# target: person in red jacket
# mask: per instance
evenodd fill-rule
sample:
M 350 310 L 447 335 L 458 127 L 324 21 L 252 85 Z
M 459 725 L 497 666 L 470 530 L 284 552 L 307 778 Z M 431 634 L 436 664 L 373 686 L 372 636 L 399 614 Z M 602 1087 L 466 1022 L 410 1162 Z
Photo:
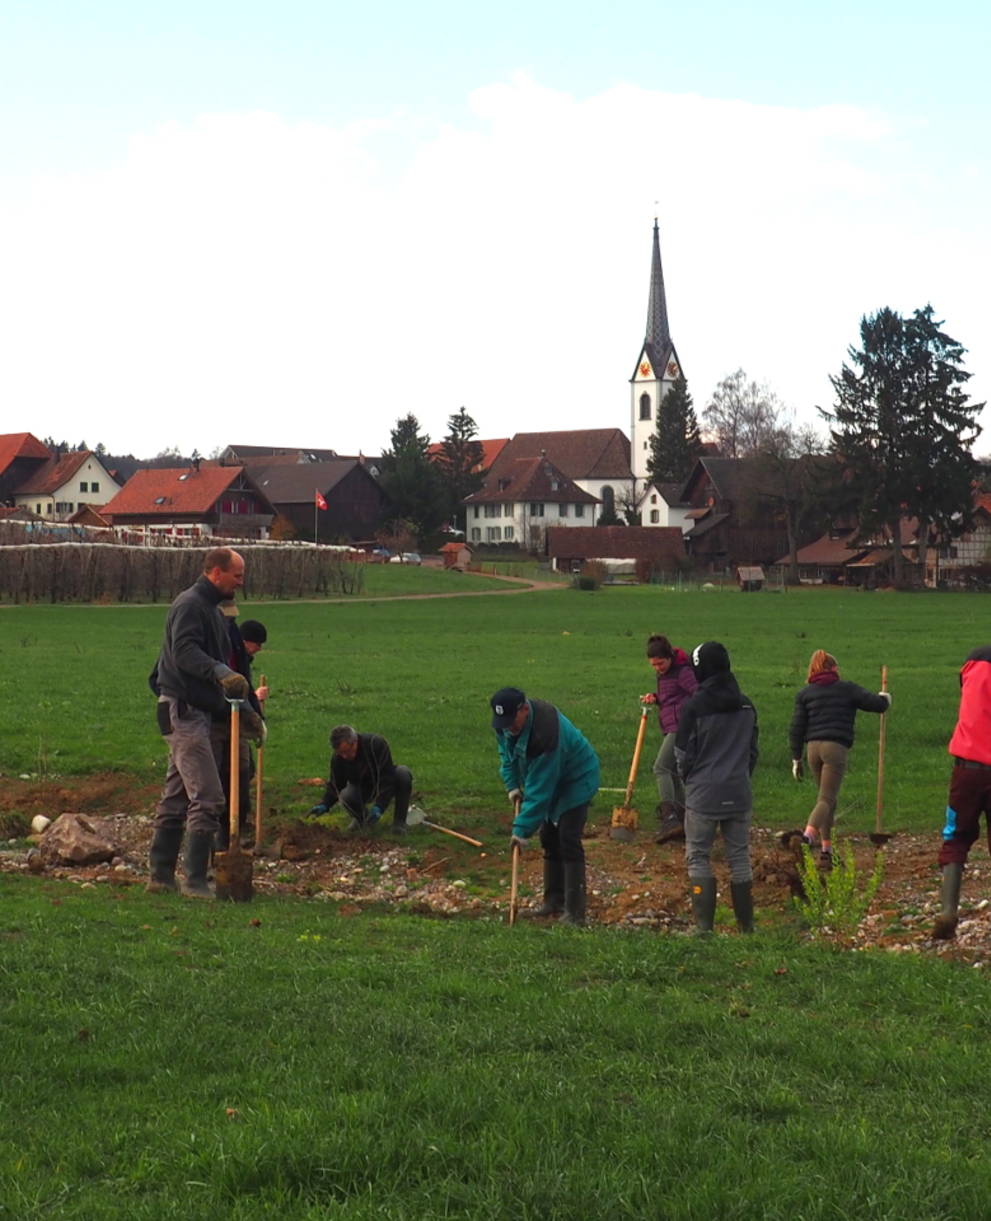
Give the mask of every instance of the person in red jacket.
M 653 766 L 660 798 L 658 807 L 659 831 L 655 841 L 660 844 L 684 839 L 685 797 L 684 784 L 675 765 L 674 744 L 682 708 L 698 686 L 689 657 L 683 650 L 673 647 L 665 635 L 651 635 L 646 646 L 647 658 L 657 677 L 656 693 L 642 695 L 641 703 L 656 704 L 663 741 Z
M 969 654 L 960 672 L 961 693 L 957 722 L 947 750 L 954 759 L 939 857 L 942 875 L 941 890 L 941 912 L 936 918 L 933 935 L 935 939 L 946 940 L 955 937 L 963 871 L 970 849 L 979 836 L 981 812 L 987 817 L 989 846 L 991 846 L 991 735 L 987 732 L 991 719 L 991 646 L 981 646 Z

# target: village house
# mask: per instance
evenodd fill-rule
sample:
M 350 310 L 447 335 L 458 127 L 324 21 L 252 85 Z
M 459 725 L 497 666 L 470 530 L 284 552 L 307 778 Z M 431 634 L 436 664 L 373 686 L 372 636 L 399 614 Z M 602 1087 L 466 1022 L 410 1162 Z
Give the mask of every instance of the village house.
M 100 515 L 116 527 L 123 526 L 134 530 L 185 537 L 263 539 L 268 537 L 275 510 L 265 495 L 242 468 L 195 463 L 188 468 L 139 469 L 103 508 Z
M 13 504 L 25 507 L 49 521 L 67 521 L 77 510 L 81 503 L 89 503 L 94 496 L 104 503 L 120 490 L 120 485 L 93 450 L 79 450 L 50 456 L 22 480 L 12 493 Z
M 546 552 L 555 568 L 565 572 L 577 572 L 584 563 L 591 561 L 631 561 L 638 580 L 645 581 L 655 574 L 679 572 L 684 566 L 685 554 L 681 531 L 676 527 L 640 527 L 614 526 L 571 528 L 550 527 L 546 533 Z
M 467 512 L 467 541 L 473 544 L 485 543 L 517 545 L 531 551 L 544 551 L 545 529 L 549 526 L 593 524 L 598 500 L 566 475 L 547 457 L 521 458 L 509 461 L 503 460 L 508 445 L 497 461 L 482 490 L 466 498 L 464 502 Z
M 48 462 L 52 455 L 46 446 L 29 432 L 0 435 L 0 506 L 13 507 L 13 493 L 25 480 Z
M 244 468 L 277 512 L 281 531 L 283 522 L 289 527 L 291 537 L 328 542 L 349 542 L 371 539 L 388 514 L 391 501 L 364 463 L 354 459 L 338 459 L 301 464 L 296 463 L 252 461 Z

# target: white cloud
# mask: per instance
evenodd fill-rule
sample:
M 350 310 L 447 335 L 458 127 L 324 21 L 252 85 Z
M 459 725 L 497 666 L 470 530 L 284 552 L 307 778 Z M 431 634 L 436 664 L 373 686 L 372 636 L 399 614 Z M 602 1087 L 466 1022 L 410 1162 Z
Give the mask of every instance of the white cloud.
M 532 427 L 628 425 L 628 378 L 642 337 L 648 285 L 650 228 L 657 201 L 672 331 L 699 408 L 719 378 L 741 365 L 803 412 L 823 401 L 863 313 L 885 304 L 907 311 L 931 299 L 951 334 L 969 346 L 978 397 L 988 353 L 976 285 L 987 278 L 988 242 L 965 212 L 947 227 L 957 190 L 973 196 L 987 181 L 979 162 L 961 168 L 960 184 L 927 174 L 916 143 L 923 136 L 890 117 L 839 105 L 803 111 L 669 94 L 623 85 L 584 100 L 552 91 L 522 76 L 474 92 L 470 121 L 427 130 L 415 115 L 337 128 L 260 113 L 216 115 L 139 134 L 113 169 L 8 184 L 0 210 L 0 321 L 9 344 L 0 372 L 6 430 L 26 429 L 148 454 L 170 444 L 206 451 L 227 441 L 301 443 L 372 452 L 383 445 L 396 418 L 411 409 L 434 437 L 463 403 L 490 437 Z

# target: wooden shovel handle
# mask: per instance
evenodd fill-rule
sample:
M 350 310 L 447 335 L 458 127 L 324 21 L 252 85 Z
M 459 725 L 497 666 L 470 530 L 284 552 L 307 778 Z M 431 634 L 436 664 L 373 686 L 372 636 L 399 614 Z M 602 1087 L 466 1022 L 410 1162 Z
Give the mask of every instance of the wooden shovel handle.
M 479 848 L 483 846 L 483 842 L 448 828 L 424 819 L 422 825 L 459 839 L 471 845 Z
M 518 844 L 513 843 L 511 857 L 512 864 L 511 873 L 511 883 L 509 907 L 509 927 L 515 926 L 518 910 L 518 897 L 519 871 L 521 852 Z M 514 802 L 514 819 L 519 812 L 521 802 L 517 797 Z
M 264 746 L 259 744 L 256 754 L 255 799 L 254 840 L 256 848 L 261 845 L 263 838 L 263 784 Z M 260 686 L 265 687 L 267 683 L 266 677 L 263 673 L 260 677 Z M 261 704 L 262 712 L 264 711 L 264 700 Z
M 229 806 L 229 851 L 235 851 L 238 840 L 238 822 L 240 794 L 239 704 L 232 700 L 231 705 L 230 738 Z
M 884 770 L 884 765 L 886 741 L 886 714 L 882 713 L 880 718 L 879 743 L 875 823 L 875 833 L 880 833 L 882 828 L 884 798 L 883 800 Z M 887 665 L 881 665 L 881 688 L 882 692 L 887 690 Z
M 644 705 L 642 710 L 631 767 L 626 788 L 624 805 L 628 807 L 631 803 L 645 735 L 649 705 Z

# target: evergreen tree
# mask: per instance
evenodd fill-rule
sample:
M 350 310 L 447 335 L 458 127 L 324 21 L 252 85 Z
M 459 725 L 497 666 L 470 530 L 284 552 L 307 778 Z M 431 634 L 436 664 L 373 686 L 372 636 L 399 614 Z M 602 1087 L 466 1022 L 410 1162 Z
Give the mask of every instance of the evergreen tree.
M 483 486 L 486 472 L 480 468 L 484 457 L 483 446 L 476 439 L 478 426 L 462 405 L 458 412 L 448 418 L 448 432 L 443 441 L 440 455 L 436 458 L 436 464 L 443 476 L 447 490 L 450 518 L 454 520 L 459 528 L 464 530 L 466 525 L 466 509 L 462 502 L 469 495 L 477 491 Z
M 658 482 L 684 482 L 690 474 L 695 462 L 702 452 L 702 442 L 691 396 L 684 376 L 678 376 L 662 400 L 657 415 L 656 427 L 649 440 L 648 476 Z
M 943 540 L 968 530 L 972 520 L 972 494 L 977 468 L 969 448 L 977 436 L 976 418 L 984 405 L 971 403 L 963 389 L 970 376 L 961 366 L 965 348 L 940 330 L 929 304 L 906 319 L 887 307 L 860 320 L 861 349 L 849 348 L 849 361 L 831 381 L 837 399 L 832 412 L 821 412 L 830 421 L 833 446 L 855 494 L 855 506 L 863 531 L 886 525 L 892 541 L 892 575 L 896 584 L 903 583 L 901 520 L 905 515 L 919 518 L 920 559 L 924 560 L 931 526 Z
M 397 422 L 390 435 L 391 446 L 382 456 L 380 483 L 391 502 L 390 517 L 404 519 L 411 523 L 420 542 L 443 523 L 447 510 L 447 497 L 442 476 L 436 465 L 428 456 L 429 436 L 420 433 L 419 423 L 414 415 L 408 414 Z

